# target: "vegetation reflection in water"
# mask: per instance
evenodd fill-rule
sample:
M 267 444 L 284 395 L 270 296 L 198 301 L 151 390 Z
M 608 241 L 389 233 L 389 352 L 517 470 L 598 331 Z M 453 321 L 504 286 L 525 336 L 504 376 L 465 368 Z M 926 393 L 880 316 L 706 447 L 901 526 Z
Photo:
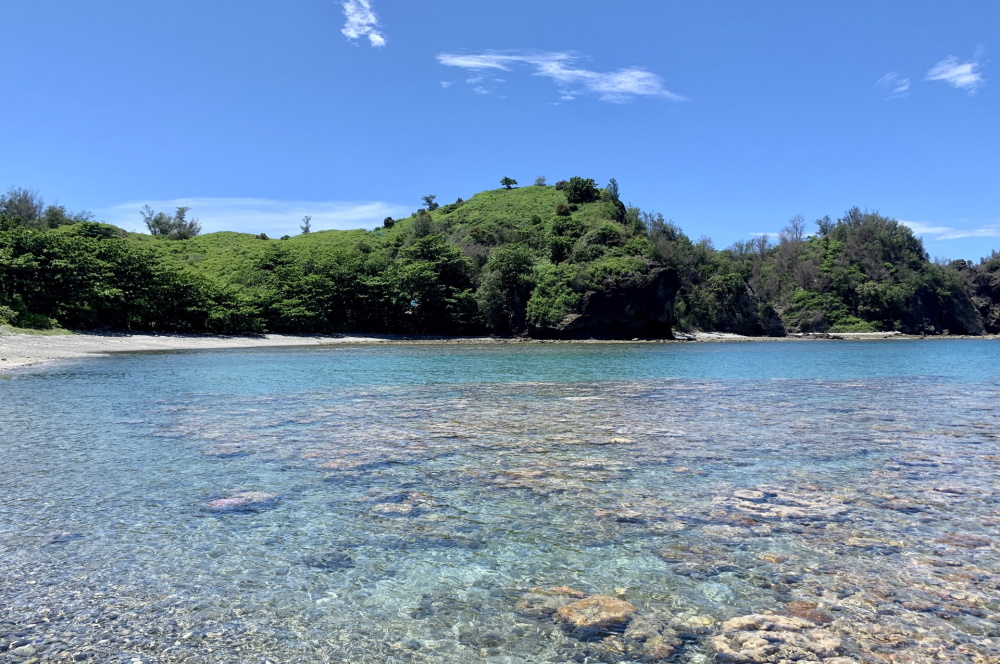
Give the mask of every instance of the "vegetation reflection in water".
M 22 639 L 46 656 L 89 652 L 97 661 L 192 662 L 351 662 L 710 661 L 720 652 L 736 661 L 900 662 L 904 661 L 997 662 L 1000 630 L 997 475 L 999 459 L 996 385 L 914 378 L 731 380 L 712 378 L 369 385 L 227 398 L 220 391 L 163 395 L 142 405 L 117 404 L 85 432 L 52 421 L 21 428 L 13 415 L 3 419 L 11 459 L 20 470 L 3 488 L 3 637 L 10 645 Z M 585 595 L 632 604 L 635 614 L 589 627 L 561 607 Z M 52 374 L 36 397 L 74 378 Z M 51 406 L 71 418 L 70 405 Z

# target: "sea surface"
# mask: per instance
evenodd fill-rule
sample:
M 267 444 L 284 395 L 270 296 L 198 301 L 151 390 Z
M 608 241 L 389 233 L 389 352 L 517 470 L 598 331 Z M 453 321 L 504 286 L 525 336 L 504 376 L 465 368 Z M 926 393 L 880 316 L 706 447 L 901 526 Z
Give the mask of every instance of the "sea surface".
M 832 663 L 1000 662 L 1000 342 L 988 339 L 656 344 L 400 345 L 124 354 L 0 374 L 0 662 L 61 661 L 172 663 L 446 662 L 450 663 L 812 661 Z M 573 606 L 586 594 L 625 612 L 587 625 Z

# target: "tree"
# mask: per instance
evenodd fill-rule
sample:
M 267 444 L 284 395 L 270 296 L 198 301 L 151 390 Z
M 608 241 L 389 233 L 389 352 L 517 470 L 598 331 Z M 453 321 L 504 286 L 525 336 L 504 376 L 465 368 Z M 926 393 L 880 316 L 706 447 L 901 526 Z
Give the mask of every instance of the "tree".
M 514 186 L 518 184 L 516 180 L 512 178 L 508 177 L 504 177 L 500 182 L 500 184 L 509 190 Z
M 542 175 L 540 175 L 535 178 L 534 184 L 537 186 L 545 186 L 546 184 L 546 176 Z
M 20 187 L 10 187 L 4 196 L 0 196 L 0 214 L 12 217 L 19 218 L 24 225 L 31 225 L 42 216 L 43 206 L 43 200 L 37 191 Z
M 526 329 L 526 306 L 534 284 L 533 273 L 533 261 L 531 251 L 522 245 L 506 245 L 494 251 L 483 268 L 483 278 L 476 297 L 480 309 L 494 333 L 503 334 L 519 334 Z
M 303 234 L 307 234 L 311 232 L 311 215 L 305 215 L 302 220 L 303 223 L 300 226 L 301 231 Z
M 60 226 L 69 225 L 93 220 L 93 214 L 86 210 L 73 214 L 68 213 L 65 206 L 57 205 L 50 205 L 46 207 L 44 212 L 39 220 L 39 225 L 44 228 L 56 228 Z
M 426 236 L 431 233 L 432 226 L 431 223 L 431 215 L 425 210 L 420 210 L 418 214 L 415 217 L 411 228 L 414 239 L 419 239 Z
M 606 189 L 608 193 L 613 201 L 619 201 L 620 192 L 618 182 L 613 178 L 611 178 L 608 185 Z
M 437 195 L 427 195 L 422 197 L 422 199 L 424 202 L 428 211 L 432 211 L 436 210 L 440 206 L 435 201 Z
M 187 220 L 186 215 L 190 207 L 178 207 L 173 217 L 163 212 L 155 212 L 149 205 L 145 205 L 141 212 L 144 221 L 151 235 L 173 239 L 189 239 L 199 234 L 201 230 L 201 226 L 198 220 Z
M 585 203 L 596 200 L 599 196 L 599 192 L 593 179 L 577 177 L 571 177 L 564 187 L 568 203 L 572 204 L 581 203 Z
M 806 223 L 803 215 L 797 215 L 790 219 L 788 223 L 779 233 L 779 241 L 781 245 L 792 244 L 797 244 L 803 241 L 805 234 Z
M 388 228 L 392 228 L 395 222 L 395 221 L 391 216 L 387 216 L 383 221 L 383 226 L 388 229 Z

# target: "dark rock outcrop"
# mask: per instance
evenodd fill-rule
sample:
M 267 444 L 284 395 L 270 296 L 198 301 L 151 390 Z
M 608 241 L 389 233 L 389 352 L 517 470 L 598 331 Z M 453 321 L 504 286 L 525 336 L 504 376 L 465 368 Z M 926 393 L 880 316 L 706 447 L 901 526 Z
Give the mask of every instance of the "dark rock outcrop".
M 675 296 L 680 285 L 678 273 L 671 267 L 654 267 L 644 274 L 631 274 L 606 284 L 602 291 L 587 291 L 583 296 L 577 311 L 566 316 L 559 323 L 549 326 L 531 326 L 529 330 L 530 337 L 552 339 L 631 339 L 635 338 L 672 339 L 673 309 Z
M 957 293 L 950 297 L 940 296 L 934 289 L 927 285 L 922 285 L 910 300 L 906 316 L 902 323 L 902 332 L 910 334 L 940 334 L 946 331 L 951 334 L 970 335 L 981 335 L 984 331 L 983 319 L 973 303 L 966 293 Z
M 988 334 L 1000 334 L 1000 254 L 995 254 L 990 260 L 983 263 L 975 269 L 969 269 L 972 294 L 972 302 L 982 316 L 985 330 Z

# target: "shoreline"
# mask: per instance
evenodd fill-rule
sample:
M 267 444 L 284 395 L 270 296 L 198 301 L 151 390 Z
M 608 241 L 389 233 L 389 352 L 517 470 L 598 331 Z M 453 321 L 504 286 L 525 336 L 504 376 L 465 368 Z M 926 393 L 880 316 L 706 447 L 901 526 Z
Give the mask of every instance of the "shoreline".
M 214 350 L 250 348 L 306 347 L 352 344 L 514 344 L 575 343 L 699 343 L 782 341 L 867 340 L 972 339 L 996 339 L 995 334 L 975 337 L 952 335 L 925 337 L 895 333 L 839 333 L 820 335 L 791 335 L 784 337 L 751 337 L 728 333 L 700 332 L 675 340 L 549 340 L 514 338 L 413 336 L 401 335 L 293 335 L 268 334 L 236 336 L 106 332 L 102 333 L 78 333 L 43 335 L 16 332 L 0 327 L 0 373 L 8 370 L 53 362 L 122 353 Z

